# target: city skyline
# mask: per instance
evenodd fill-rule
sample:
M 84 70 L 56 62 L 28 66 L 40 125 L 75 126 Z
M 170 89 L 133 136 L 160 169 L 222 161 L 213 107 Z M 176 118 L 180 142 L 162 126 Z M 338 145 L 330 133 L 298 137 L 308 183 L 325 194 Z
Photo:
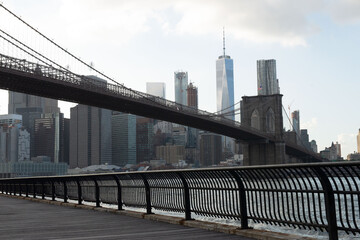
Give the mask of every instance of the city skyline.
M 204 6 L 201 1 L 193 3 L 187 1 L 167 3 L 152 1 L 150 5 L 138 0 L 127 4 L 122 3 L 108 4 L 96 1 L 89 3 L 82 1 L 40 1 L 33 3 L 18 0 L 12 1 L 4 0 L 4 5 L 18 14 L 30 23 L 87 62 L 94 62 L 94 66 L 129 87 L 145 92 L 146 82 L 155 81 L 164 82 L 167 86 L 167 98 L 174 101 L 173 72 L 177 69 L 186 69 L 199 90 L 199 109 L 216 112 L 216 90 L 215 65 L 214 61 L 221 50 L 221 36 L 222 26 L 226 27 L 228 43 L 227 50 L 234 60 L 234 78 L 235 102 L 239 101 L 243 95 L 252 96 L 257 93 L 256 73 L 256 59 L 276 59 L 278 76 L 285 109 L 290 105 L 292 110 L 299 109 L 301 113 L 301 127 L 309 130 L 310 139 L 316 139 L 319 151 L 330 145 L 332 141 L 341 143 L 343 158 L 347 154 L 356 151 L 356 137 L 359 126 L 360 113 L 353 111 L 358 100 L 356 88 L 358 84 L 359 72 L 357 56 L 359 52 L 357 44 L 359 37 L 360 4 L 353 1 L 323 1 L 316 3 L 309 1 L 294 3 L 279 1 L 275 3 L 252 3 L 248 1 L 221 3 L 212 2 Z M 7 92 L 0 90 L 0 114 L 7 114 Z M 67 109 L 74 104 L 58 104 L 68 117 Z M 241 10 L 247 6 L 248 16 L 241 18 Z M 104 27 L 110 21 L 115 23 L 108 30 Z M 125 21 L 117 15 L 128 17 L 135 21 Z M 258 9 L 265 13 L 259 18 Z M 235 18 L 224 18 L 224 13 Z M 284 115 L 284 126 L 289 128 Z M 91 19 L 88 21 L 77 21 L 77 19 Z M 84 44 L 83 38 L 91 39 Z M 277 13 L 271 16 L 267 12 Z M 97 17 L 88 18 L 88 14 Z M 289 8 L 293 4 L 298 6 Z

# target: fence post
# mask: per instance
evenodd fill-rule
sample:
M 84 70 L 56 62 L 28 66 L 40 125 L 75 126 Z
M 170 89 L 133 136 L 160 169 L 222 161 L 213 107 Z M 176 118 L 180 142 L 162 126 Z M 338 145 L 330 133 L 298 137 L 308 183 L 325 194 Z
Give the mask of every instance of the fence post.
M 118 194 L 117 193 L 118 205 L 118 210 L 122 210 L 122 195 L 121 190 L 122 192 L 120 181 L 118 176 L 117 175 L 113 175 L 114 178 L 116 182 L 117 186 L 117 190 Z
M 33 181 L 33 198 L 36 198 L 36 183 L 37 182 Z
M 26 181 L 26 190 L 25 188 L 26 193 L 26 197 L 29 197 L 29 190 L 28 185 L 28 181 Z
M 42 187 L 42 199 L 45 199 L 45 191 L 44 180 L 41 181 Z
M 146 177 L 145 174 L 142 173 L 140 174 L 143 180 L 145 188 L 146 194 L 146 198 L 147 210 L 147 214 L 152 214 L 151 207 L 151 198 L 150 187 L 149 185 Z
M 55 180 L 51 179 L 51 185 L 52 197 L 52 201 L 55 201 L 55 186 L 54 181 Z
M 184 200 L 185 216 L 185 220 L 194 220 L 191 217 L 191 210 L 190 199 L 190 195 L 189 188 L 187 182 L 185 178 L 181 172 L 176 172 L 177 176 L 178 175 L 182 182 L 184 187 Z
M 68 193 L 67 195 L 67 187 L 66 180 L 63 180 L 63 184 L 64 190 L 63 188 L 64 192 L 63 190 L 64 194 L 64 203 L 67 203 L 68 198 L 67 197 Z
M 328 225 L 329 240 L 338 240 L 338 233 L 336 215 L 335 202 L 334 193 L 330 182 L 324 171 L 318 165 L 313 168 L 315 172 L 316 172 L 321 184 L 324 191 L 325 205 L 326 214 Z
M 98 183 L 96 179 L 96 177 L 94 177 L 92 178 L 95 184 L 95 195 L 96 203 L 96 207 L 100 207 L 100 192 Z
M 82 203 L 82 191 L 79 179 L 77 176 L 76 181 L 78 189 L 78 204 L 81 205 Z
M 240 206 L 241 224 L 241 229 L 249 229 L 248 223 L 247 206 L 247 202 L 244 184 L 239 176 L 234 170 L 231 170 L 229 171 L 236 181 L 239 188 Z
M 19 185 L 19 195 L 21 198 L 22 194 L 22 185 L 20 181 L 18 185 Z

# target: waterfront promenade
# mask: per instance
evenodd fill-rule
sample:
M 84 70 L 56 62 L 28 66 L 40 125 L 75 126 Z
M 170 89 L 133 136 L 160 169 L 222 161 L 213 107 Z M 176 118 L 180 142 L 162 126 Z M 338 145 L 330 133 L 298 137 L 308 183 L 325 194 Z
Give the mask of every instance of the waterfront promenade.
M 0 195 L 0 239 L 55 239 L 77 240 L 88 239 L 166 239 L 170 240 L 181 239 L 228 239 L 249 240 L 253 239 L 284 240 L 301 239 L 308 240 L 313 239 L 307 237 L 249 229 L 250 230 L 238 230 L 233 227 L 219 224 L 197 221 L 184 221 L 179 218 L 162 216 L 153 214 L 149 215 L 139 212 L 121 211 L 120 212 L 113 209 L 100 208 L 96 208 L 86 205 L 79 205 L 46 200 L 5 195 Z M 91 211 L 93 209 L 98 211 Z
M 105 212 L 91 211 L 86 209 L 66 207 L 34 202 L 22 199 L 4 197 L 0 195 L 0 239 L 65 239 L 69 240 L 88 239 L 187 239 L 236 239 L 251 240 L 249 238 L 206 230 L 198 228 L 194 228 L 162 222 L 146 220 L 124 215 L 112 214 Z

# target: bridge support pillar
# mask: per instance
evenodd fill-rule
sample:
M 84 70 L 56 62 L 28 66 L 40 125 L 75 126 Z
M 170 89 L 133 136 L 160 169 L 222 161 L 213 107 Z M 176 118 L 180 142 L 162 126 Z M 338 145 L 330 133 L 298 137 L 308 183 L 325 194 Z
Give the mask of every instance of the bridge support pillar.
M 246 96 L 242 97 L 241 106 L 241 122 L 242 126 L 251 128 L 255 131 L 259 131 L 270 138 L 260 140 L 254 139 L 250 139 L 243 143 L 244 165 L 282 164 L 286 162 L 285 157 L 285 145 L 283 135 L 282 99 L 282 95 L 278 94 L 272 95 L 263 95 L 247 97 Z
M 273 143 L 273 142 L 268 143 L 262 142 L 252 142 L 250 143 L 244 143 L 243 146 L 244 165 L 262 165 L 277 164 L 281 164 L 285 162 L 285 142 L 277 142 Z

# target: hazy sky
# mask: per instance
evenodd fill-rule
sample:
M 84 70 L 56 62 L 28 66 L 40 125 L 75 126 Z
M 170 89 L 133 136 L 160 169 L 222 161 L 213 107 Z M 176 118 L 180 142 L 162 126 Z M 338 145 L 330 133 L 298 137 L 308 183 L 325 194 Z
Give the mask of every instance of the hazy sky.
M 307 128 L 311 139 L 316 139 L 320 151 L 330 145 L 332 141 L 341 143 L 343 157 L 356 150 L 356 135 L 360 126 L 359 96 L 360 76 L 360 0 L 222 0 L 191 0 L 168 1 L 134 0 L 130 1 L 114 0 L 2 0 L 3 4 L 46 35 L 88 63 L 92 62 L 96 68 L 129 87 L 142 91 L 146 91 L 146 82 L 166 82 L 166 98 L 174 100 L 173 71 L 182 70 L 188 71 L 190 80 L 199 88 L 199 108 L 213 112 L 216 111 L 216 81 L 215 62 L 218 56 L 222 54 L 222 29 L 225 25 L 226 37 L 226 53 L 234 59 L 235 102 L 240 101 L 242 96 L 257 95 L 256 59 L 277 59 L 277 72 L 285 110 L 300 110 L 300 120 L 301 128 Z M 7 92 L 0 89 L 0 114 L 7 114 Z M 61 110 L 68 116 L 70 104 L 60 103 Z M 16 29 L 10 18 L 6 25 Z M 289 124 L 284 115 L 284 125 L 288 130 Z M 49 50 L 48 55 L 56 54 Z M 4 27 L 4 19 L 0 25 Z M 24 35 L 28 39 L 32 36 Z

